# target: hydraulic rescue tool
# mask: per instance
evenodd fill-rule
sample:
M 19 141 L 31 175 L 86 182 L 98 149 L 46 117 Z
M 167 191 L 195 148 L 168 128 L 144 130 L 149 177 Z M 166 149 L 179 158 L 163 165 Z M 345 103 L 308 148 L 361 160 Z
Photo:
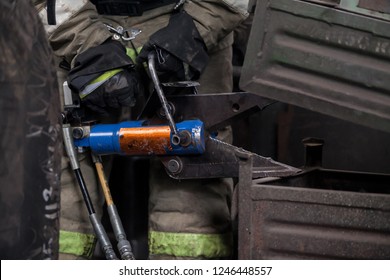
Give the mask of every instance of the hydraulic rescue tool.
M 165 125 L 149 125 L 147 121 L 128 121 L 115 124 L 100 124 L 89 126 L 74 127 L 73 132 L 75 145 L 79 147 L 89 147 L 93 153 L 100 155 L 116 154 L 129 155 L 174 155 L 181 154 L 185 155 L 192 154 L 200 154 L 204 152 L 205 148 L 205 144 L 203 123 L 198 120 L 192 120 L 182 122 L 177 124 L 176 134 L 173 133 L 169 126 Z
M 104 228 L 101 222 L 98 218 L 93 205 L 81 171 L 79 163 L 77 157 L 76 151 L 71 133 L 71 128 L 69 124 L 63 124 L 63 135 L 65 148 L 70 161 L 71 166 L 73 170 L 79 185 L 88 211 L 90 220 L 91 222 L 97 238 L 107 259 L 112 260 L 118 259 L 114 251 L 110 241 Z
M 253 177 L 280 177 L 289 176 L 301 170 L 249 152 L 221 141 L 215 137 L 218 129 L 226 126 L 233 120 L 246 116 L 264 108 L 274 102 L 245 92 L 221 94 L 197 94 L 197 90 L 192 90 L 192 94 L 164 96 L 163 87 L 190 87 L 197 84 L 182 82 L 165 84 L 161 84 L 156 73 L 153 53 L 148 58 L 148 69 L 161 107 L 156 111 L 155 104 L 146 103 L 137 120 L 111 124 L 82 124 L 71 127 L 67 126 L 63 128 L 67 135 L 66 140 L 69 146 L 74 143 L 75 147 L 82 149 L 89 149 L 94 154 L 101 183 L 106 196 L 107 206 L 113 208 L 108 212 L 114 217 L 111 221 L 119 243 L 126 246 L 119 248 L 120 253 L 124 252 L 125 258 L 133 259 L 130 245 L 127 241 L 120 223 L 119 217 L 113 205 L 107 184 L 98 159 L 100 155 L 107 155 L 114 154 L 136 156 L 158 156 L 165 167 L 167 172 L 172 178 L 179 179 L 238 177 L 239 169 L 239 155 L 244 152 L 252 154 L 253 162 Z M 91 219 L 102 247 L 106 253 L 107 259 L 113 259 L 113 251 L 104 231 L 96 219 Z M 89 202 L 88 195 L 83 191 L 87 206 L 93 217 L 93 209 Z M 74 168 L 77 177 L 81 177 L 78 167 Z
M 107 234 L 101 222 L 98 218 L 95 211 L 84 180 L 80 168 L 77 157 L 76 148 L 74 144 L 74 132 L 69 124 L 65 123 L 63 126 L 63 134 L 64 142 L 67 154 L 70 160 L 71 166 L 74 171 L 77 180 L 85 202 L 94 231 L 104 253 L 105 253 L 106 259 L 118 259 Z M 100 156 L 96 155 L 92 152 L 92 158 L 95 165 L 106 203 L 110 221 L 117 241 L 117 247 L 121 257 L 121 259 L 127 260 L 131 260 L 135 259 L 130 242 L 126 238 L 126 234 L 123 228 L 123 226 L 110 192 Z

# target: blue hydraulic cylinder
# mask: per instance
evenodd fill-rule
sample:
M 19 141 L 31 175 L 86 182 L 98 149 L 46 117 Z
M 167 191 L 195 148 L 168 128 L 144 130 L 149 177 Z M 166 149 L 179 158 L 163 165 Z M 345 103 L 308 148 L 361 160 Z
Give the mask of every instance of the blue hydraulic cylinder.
M 147 121 L 128 121 L 115 124 L 98 124 L 90 127 L 90 132 L 80 139 L 74 139 L 75 147 L 89 147 L 95 154 L 104 155 L 111 154 L 134 155 L 179 155 L 202 154 L 205 150 L 204 124 L 199 120 L 188 120 L 176 124 L 177 131 L 180 139 L 180 143 L 174 139 L 171 129 L 168 125 L 147 125 Z

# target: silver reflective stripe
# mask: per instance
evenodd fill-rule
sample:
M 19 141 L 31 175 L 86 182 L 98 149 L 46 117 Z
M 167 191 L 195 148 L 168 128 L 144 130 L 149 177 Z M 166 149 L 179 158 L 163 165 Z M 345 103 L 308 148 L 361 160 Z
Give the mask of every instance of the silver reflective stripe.
M 56 25 L 48 25 L 47 18 L 47 13 L 46 9 L 42 9 L 39 13 L 39 15 L 42 21 L 49 36 L 61 25 L 68 20 L 75 14 L 87 3 L 88 3 L 88 0 L 56 0 L 55 11 L 56 9 Z
M 79 94 L 80 98 L 82 99 L 95 90 L 109 79 L 114 76 L 118 73 L 123 71 L 123 69 L 112 69 L 114 70 L 107 71 L 89 83 Z
M 101 81 L 87 85 L 79 94 L 80 98 L 82 99 L 98 88 L 101 85 L 107 81 L 105 80 L 103 80 Z
M 247 15 L 248 13 L 249 0 L 222 0 L 225 4 L 233 8 L 233 9 L 237 10 L 244 15 Z

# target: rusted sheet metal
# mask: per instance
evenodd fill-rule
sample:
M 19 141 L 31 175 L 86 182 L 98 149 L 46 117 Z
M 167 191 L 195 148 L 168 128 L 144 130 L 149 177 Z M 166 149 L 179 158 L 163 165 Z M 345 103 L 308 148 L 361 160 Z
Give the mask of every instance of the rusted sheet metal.
M 240 82 L 240 89 L 280 101 L 385 131 L 390 133 L 390 22 L 318 4 L 294 0 L 270 0 L 268 1 L 258 1 L 254 20 Z
M 390 15 L 390 1 L 386 0 L 359 0 L 359 4 L 358 5 L 359 7 L 374 11 L 385 13 L 389 13 Z
M 167 99 L 174 108 L 174 118 L 178 121 L 193 119 L 199 119 L 203 121 L 205 128 L 211 131 L 223 128 L 232 123 L 233 121 L 241 119 L 261 110 L 271 104 L 274 100 L 267 99 L 251 93 L 243 92 L 236 92 L 232 93 L 220 93 L 176 95 L 171 95 L 167 96 Z
M 239 234 L 239 245 L 241 249 L 246 249 L 245 259 L 390 259 L 390 176 L 386 175 L 360 173 L 315 169 L 290 178 L 278 179 L 262 179 L 254 181 L 240 192 L 239 209 L 240 217 L 251 217 L 245 220 L 246 225 L 239 225 L 246 229 Z
M 303 1 L 315 3 L 326 5 L 336 6 L 339 5 L 341 0 L 303 0 Z
M 387 0 L 341 0 L 338 6 L 339 9 L 346 10 L 351 12 L 369 16 L 390 21 L 390 2 Z

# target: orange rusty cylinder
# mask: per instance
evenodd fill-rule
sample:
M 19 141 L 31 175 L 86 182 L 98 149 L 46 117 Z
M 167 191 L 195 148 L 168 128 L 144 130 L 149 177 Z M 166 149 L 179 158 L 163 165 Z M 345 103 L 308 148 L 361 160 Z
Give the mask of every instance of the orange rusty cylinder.
M 171 132 L 169 126 L 157 126 L 152 127 L 141 127 L 125 128 L 121 128 L 119 132 L 119 142 L 121 150 L 126 154 L 131 155 L 163 155 L 172 150 L 170 139 Z

